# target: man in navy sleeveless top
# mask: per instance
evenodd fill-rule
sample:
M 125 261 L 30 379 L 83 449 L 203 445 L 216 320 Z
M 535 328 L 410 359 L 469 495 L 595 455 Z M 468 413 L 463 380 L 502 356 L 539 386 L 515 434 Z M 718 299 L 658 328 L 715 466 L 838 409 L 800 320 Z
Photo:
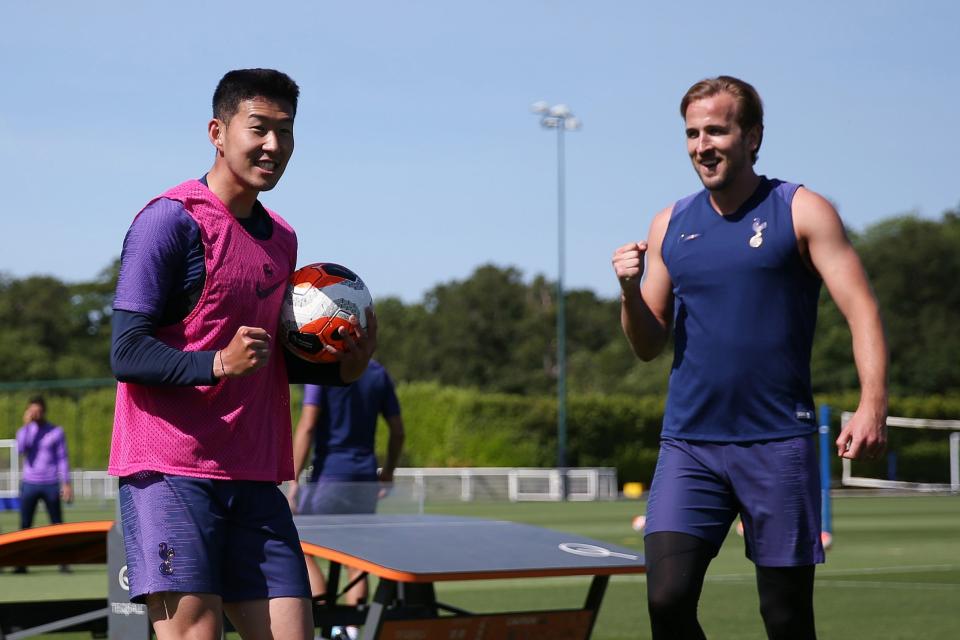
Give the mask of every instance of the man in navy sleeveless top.
M 753 169 L 763 137 L 763 108 L 755 88 L 740 79 L 722 76 L 693 84 L 681 102 L 689 156 L 704 188 L 656 214 L 646 240 L 626 244 L 615 251 L 612 263 L 622 289 L 621 319 L 624 332 L 638 358 L 649 361 L 663 351 L 673 326 L 674 353 L 658 461 L 648 502 L 645 541 L 649 609 L 654 639 L 706 638 L 695 616 L 704 576 L 737 514 L 743 522 L 747 556 L 755 563 L 762 616 L 769 638 L 816 638 L 813 609 L 814 566 L 825 561 L 820 536 L 820 499 L 814 436 L 817 428 L 810 381 L 810 358 L 820 286 L 823 282 L 850 326 L 862 397 L 855 415 L 837 437 L 838 455 L 850 459 L 879 456 L 885 446 L 887 352 L 878 307 L 860 261 L 847 238 L 839 216 L 827 200 L 804 187 L 759 175 Z

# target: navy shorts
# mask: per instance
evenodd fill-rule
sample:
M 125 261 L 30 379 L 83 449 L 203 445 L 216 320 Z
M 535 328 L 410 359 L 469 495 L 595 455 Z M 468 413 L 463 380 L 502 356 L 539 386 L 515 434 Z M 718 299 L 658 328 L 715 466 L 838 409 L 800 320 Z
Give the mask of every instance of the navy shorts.
M 277 486 L 271 482 L 218 480 L 151 473 L 121 478 L 119 497 L 131 600 L 142 603 L 147 594 L 165 592 L 220 594 L 224 602 L 232 602 L 282 597 L 310 598 L 310 591 L 302 549 L 287 501 Z
M 743 523 L 747 557 L 760 566 L 779 567 L 802 566 L 825 562 L 821 539 L 821 502 L 815 439 L 813 434 L 779 440 L 748 443 L 695 442 L 663 437 L 647 507 L 645 534 L 668 531 L 689 534 L 721 546 L 738 513 Z
M 379 481 L 361 482 L 345 482 L 325 480 L 321 480 L 314 482 L 309 482 L 301 486 L 301 495 L 297 511 L 302 514 L 358 514 L 375 513 L 380 489 Z

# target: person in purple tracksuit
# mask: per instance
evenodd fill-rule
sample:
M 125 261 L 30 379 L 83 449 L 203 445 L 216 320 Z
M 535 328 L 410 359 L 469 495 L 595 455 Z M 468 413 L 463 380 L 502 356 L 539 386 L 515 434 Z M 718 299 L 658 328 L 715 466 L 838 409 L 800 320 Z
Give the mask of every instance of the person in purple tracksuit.
M 46 404 L 43 397 L 35 396 L 29 400 L 23 416 L 23 425 L 16 433 L 17 446 L 22 462 L 20 501 L 20 528 L 25 529 L 32 528 L 38 503 L 44 502 L 51 524 L 63 523 L 62 502 L 71 503 L 73 497 L 66 437 L 63 428 L 46 421 Z M 26 573 L 26 567 L 16 567 L 16 573 Z M 60 565 L 61 572 L 69 572 L 67 565 Z

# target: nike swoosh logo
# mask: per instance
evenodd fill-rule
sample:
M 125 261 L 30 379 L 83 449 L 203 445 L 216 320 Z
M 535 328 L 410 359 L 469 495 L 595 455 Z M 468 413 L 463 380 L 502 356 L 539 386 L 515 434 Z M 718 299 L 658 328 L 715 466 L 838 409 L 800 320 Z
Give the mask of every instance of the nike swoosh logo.
M 268 287 L 264 289 L 261 289 L 260 283 L 257 283 L 256 288 L 256 294 L 258 298 L 263 299 L 268 297 L 281 286 L 285 284 L 286 280 L 285 279 L 279 281 Z

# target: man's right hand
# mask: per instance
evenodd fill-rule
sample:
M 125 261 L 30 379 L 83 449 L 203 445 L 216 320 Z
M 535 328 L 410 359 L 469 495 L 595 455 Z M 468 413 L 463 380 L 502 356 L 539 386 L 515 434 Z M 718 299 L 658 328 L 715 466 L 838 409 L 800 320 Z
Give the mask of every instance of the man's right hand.
M 240 326 L 227 347 L 216 353 L 214 357 L 213 370 L 214 374 L 217 378 L 246 376 L 256 371 L 266 365 L 270 356 L 272 338 L 266 330 L 260 328 Z
M 646 241 L 627 243 L 618 248 L 613 255 L 612 264 L 624 295 L 629 296 L 639 293 L 639 289 L 644 270 L 644 257 L 648 246 Z
M 23 415 L 23 423 L 24 425 L 28 424 L 32 422 L 39 422 L 41 415 L 41 411 L 38 406 L 34 405 L 28 406 Z

